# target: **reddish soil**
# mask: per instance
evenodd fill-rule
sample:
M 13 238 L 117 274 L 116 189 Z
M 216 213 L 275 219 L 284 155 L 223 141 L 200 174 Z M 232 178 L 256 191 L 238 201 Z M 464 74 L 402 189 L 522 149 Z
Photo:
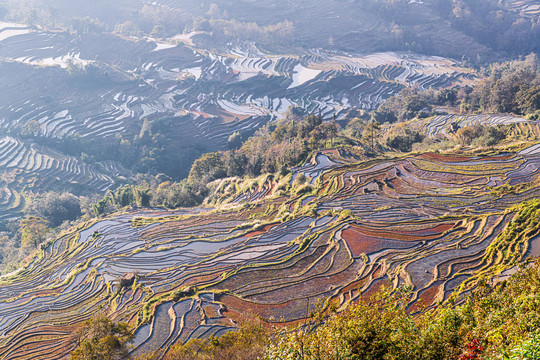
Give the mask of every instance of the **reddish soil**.
M 440 286 L 439 284 L 433 284 L 419 295 L 419 299 L 421 299 L 426 306 L 428 306 L 432 304 L 437 293 L 439 292 Z
M 362 299 L 369 301 L 369 300 L 372 296 L 380 291 L 383 286 L 387 288 L 392 288 L 392 283 L 386 279 L 380 279 L 373 281 L 373 282 L 369 288 L 362 294 Z
M 335 149 L 331 149 L 329 150 L 325 150 L 321 151 L 322 154 L 331 155 L 340 156 L 339 151 L 340 150 Z
M 269 224 L 263 227 L 261 230 L 250 232 L 243 236 L 246 238 L 249 238 L 266 233 L 267 232 L 271 229 L 279 224 L 280 223 L 276 223 L 272 224 Z
M 192 278 L 186 280 L 182 285 L 182 287 L 193 285 L 198 285 L 202 284 L 211 283 L 212 281 L 216 281 L 221 279 L 221 275 L 223 272 L 230 271 L 234 269 L 234 265 L 229 266 L 221 266 L 212 270 L 217 270 L 209 274 L 205 275 L 201 275 L 193 274 Z
M 434 301 L 435 297 L 440 290 L 441 284 L 436 282 L 429 287 L 421 292 L 418 297 L 418 300 L 411 304 L 408 310 L 413 313 L 420 311 L 424 308 L 434 305 Z
M 439 237 L 443 233 L 454 227 L 455 223 L 448 223 L 435 226 L 435 227 L 412 231 L 388 231 L 377 229 L 369 229 L 363 226 L 354 224 L 342 232 L 342 237 L 347 243 L 354 255 L 357 256 L 363 253 L 367 254 L 389 248 L 409 248 L 417 244 L 418 241 L 430 240 Z
M 190 111 L 201 116 L 206 119 L 211 117 L 212 116 L 206 113 L 191 109 Z
M 206 315 L 210 318 L 217 318 L 218 316 L 218 315 L 214 307 L 209 305 L 208 305 L 204 307 L 204 311 Z
M 284 310 L 290 307 L 292 302 L 296 301 L 290 301 L 280 304 L 260 304 L 247 301 L 241 299 L 233 296 L 227 295 L 223 295 L 220 300 L 227 308 L 227 317 L 231 311 L 238 314 L 256 314 L 260 315 L 265 318 L 269 318 L 274 315 L 281 313 L 279 310 Z M 277 322 L 279 319 L 276 319 Z
M 354 256 L 358 256 L 363 253 L 367 254 L 379 251 L 383 249 L 383 240 L 379 238 L 370 237 L 362 234 L 354 229 L 348 229 L 343 231 L 342 236 L 345 240 Z
M 472 159 L 469 157 L 464 157 L 448 155 L 441 154 L 435 153 L 426 153 L 418 156 L 418 158 L 428 160 L 432 160 L 444 162 L 456 162 L 469 161 Z

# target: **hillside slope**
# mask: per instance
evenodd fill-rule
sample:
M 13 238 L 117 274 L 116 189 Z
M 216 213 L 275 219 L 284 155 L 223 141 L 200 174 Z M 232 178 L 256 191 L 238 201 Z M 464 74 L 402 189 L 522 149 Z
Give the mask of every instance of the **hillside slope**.
M 134 173 L 165 174 L 176 181 L 187 176 L 193 161 L 203 153 L 227 149 L 229 136 L 237 132 L 245 139 L 268 122 L 283 118 L 290 106 L 300 106 L 310 113 L 320 113 L 326 118 L 341 118 L 353 107 L 372 109 L 404 88 L 414 86 L 420 89 L 441 88 L 474 82 L 476 77 L 473 71 L 453 60 L 404 52 L 377 53 L 368 55 L 312 49 L 295 53 L 265 52 L 252 42 L 233 41 L 220 51 L 211 51 L 191 44 L 177 43 L 176 39 L 160 40 L 144 37 L 129 37 L 103 32 L 78 32 L 37 30 L 21 24 L 0 23 L 0 79 L 3 85 L 0 91 L 0 133 L 4 135 L 5 151 L 0 152 L 0 172 L 18 171 L 22 182 L 4 182 L 0 184 L 8 193 L 43 192 L 58 189 L 60 185 L 79 196 L 116 188 L 132 179 Z M 19 217 L 20 207 L 5 207 L 7 220 Z M 51 159 L 48 164 L 31 150 L 38 148 Z M 51 179 L 39 182 L 34 181 L 34 174 Z
M 509 268 L 528 256 L 537 256 L 540 251 L 535 234 L 509 239 L 498 236 L 511 224 L 519 210 L 517 205 L 539 196 L 540 189 L 536 186 L 540 169 L 540 157 L 536 146 L 518 153 L 462 156 L 428 153 L 360 162 L 346 150 L 326 150 L 285 178 L 268 177 L 251 186 L 244 195 L 215 208 L 188 209 L 171 212 L 145 210 L 121 214 L 85 225 L 62 236 L 49 245 L 19 273 L 1 278 L 0 313 L 0 353 L 3 359 L 57 359 L 66 356 L 75 345 L 70 331 L 98 311 L 117 321 L 126 321 L 136 330 L 132 353 L 138 355 L 159 349 L 162 354 L 175 342 L 224 333 L 235 328 L 241 314 L 255 313 L 274 325 L 288 325 L 305 318 L 317 305 L 319 299 L 331 298 L 339 308 L 358 298 L 373 293 L 384 283 L 413 286 L 411 306 L 437 304 L 458 289 L 462 295 L 474 288 L 478 279 Z M 301 172 L 311 180 L 311 188 L 291 180 Z M 119 281 L 125 274 L 135 274 L 135 280 Z

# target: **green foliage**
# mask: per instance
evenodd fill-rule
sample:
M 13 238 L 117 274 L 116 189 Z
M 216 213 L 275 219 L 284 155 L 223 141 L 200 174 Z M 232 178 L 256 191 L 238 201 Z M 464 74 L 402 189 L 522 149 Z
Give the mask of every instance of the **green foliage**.
M 531 55 L 522 61 L 515 61 L 498 64 L 493 64 L 488 70 L 489 76 L 474 87 L 473 91 L 461 95 L 462 108 L 470 111 L 493 112 L 491 113 L 503 112 L 507 112 L 519 114 L 526 114 L 533 113 L 540 108 L 540 76 L 538 73 L 538 59 L 536 55 Z
M 222 153 L 208 153 L 203 155 L 198 159 L 194 163 L 191 168 L 190 173 L 188 179 L 193 182 L 194 181 L 205 183 L 207 183 L 216 179 L 225 177 L 227 173 L 223 159 Z
M 398 121 L 398 118 L 396 114 L 393 110 L 388 108 L 383 108 L 381 105 L 381 107 L 372 113 L 372 116 L 375 121 L 382 124 L 387 123 L 394 123 Z
M 35 120 L 31 120 L 22 128 L 21 133 L 22 136 L 28 136 L 35 137 L 40 136 L 42 131 L 40 126 L 38 122 Z
M 457 93 L 456 89 L 444 89 L 440 91 L 439 91 L 437 95 L 437 103 L 440 105 L 445 105 L 454 106 L 455 103 L 457 99 Z
M 114 203 L 120 207 L 124 207 L 132 204 L 135 203 L 135 196 L 133 187 L 129 185 L 125 185 L 125 186 L 119 188 L 113 193 L 111 193 L 112 197 L 111 198 Z
M 127 324 L 123 323 L 117 324 L 103 316 L 100 316 L 86 321 L 82 327 L 77 330 L 76 334 L 79 345 L 71 354 L 71 360 L 117 360 L 130 358 L 129 352 L 127 346 L 134 339 L 134 335 L 130 332 Z
M 110 191 L 102 198 L 94 202 L 91 206 L 92 212 L 92 216 L 103 216 L 123 209 L 128 206 L 143 207 L 147 207 L 152 206 L 173 209 L 180 207 L 191 207 L 200 205 L 208 193 L 208 189 L 204 183 L 197 181 L 190 182 L 189 180 L 185 179 L 175 183 L 167 181 L 157 184 L 155 180 L 150 184 L 143 182 L 138 185 L 125 185 L 119 188 L 115 192 Z
M 540 110 L 537 110 L 533 113 L 531 113 L 526 116 L 527 119 L 532 120 L 540 120 Z
M 95 19 L 88 17 L 82 18 L 71 18 L 69 26 L 71 31 L 72 31 L 79 35 L 101 33 L 107 30 L 107 26 L 103 23 L 97 19 Z
M 162 183 L 155 189 L 154 188 L 151 192 L 152 197 L 149 203 L 153 206 L 161 206 L 172 209 L 180 207 L 191 207 L 201 204 L 207 194 L 208 190 L 205 185 L 198 182 L 190 182 L 186 180 L 182 180 L 181 182 L 175 183 L 166 182 Z
M 343 312 L 331 315 L 321 324 L 317 321 L 297 328 L 280 330 L 266 352 L 265 359 L 414 359 L 431 360 L 480 359 L 480 355 L 485 359 L 537 359 L 540 348 L 540 261 L 531 266 L 522 268 L 515 274 L 497 286 L 489 286 L 482 282 L 462 304 L 455 306 L 445 305 L 413 315 L 406 310 L 411 297 L 407 290 L 390 291 L 384 288 L 370 299 L 363 299 L 351 305 Z
M 295 195 L 301 195 L 306 194 L 312 192 L 313 188 L 310 185 L 306 184 L 298 187 L 295 191 Z
M 431 359 L 435 360 L 454 359 L 460 354 L 459 343 L 455 338 L 459 336 L 462 322 L 450 311 L 434 322 L 419 324 L 406 310 L 410 299 L 408 291 L 404 289 L 394 292 L 384 288 L 370 299 L 361 300 L 351 305 L 342 313 L 332 314 L 322 325 L 316 320 L 308 328 L 304 326 L 294 330 L 283 330 L 279 331 L 274 342 L 267 348 L 266 359 L 402 359 Z M 433 332 L 437 330 L 445 330 L 441 333 Z
M 506 6 L 508 3 L 495 0 L 476 1 L 460 0 L 436 0 L 433 5 L 442 17 L 450 21 L 453 26 L 483 44 L 496 51 L 504 49 L 508 53 L 513 55 L 534 52 L 538 52 L 538 42 L 534 40 L 538 38 L 538 27 L 534 16 L 529 17 L 521 17 Z
M 404 135 L 398 135 L 392 138 L 387 138 L 387 146 L 391 147 L 403 152 L 408 152 L 412 150 L 412 144 L 420 142 L 424 139 L 417 131 L 411 131 L 407 128 Z
M 142 32 L 138 25 L 132 21 L 125 21 L 124 23 L 118 24 L 115 26 L 114 30 L 116 33 L 125 35 L 130 36 L 141 36 Z
M 305 184 L 308 180 L 308 179 L 304 173 L 301 173 L 297 174 L 294 180 L 294 183 L 300 185 L 301 185 Z
M 150 36 L 154 37 L 155 38 L 161 38 L 165 37 L 165 30 L 163 26 L 161 25 L 155 25 L 152 30 L 150 34 Z
M 537 333 L 532 333 L 530 337 L 525 340 L 520 344 L 516 346 L 510 350 L 510 355 L 504 357 L 504 360 L 535 360 L 540 358 L 540 335 Z
M 188 179 L 191 183 L 198 182 L 204 184 L 216 179 L 227 177 L 248 175 L 255 177 L 265 173 L 275 173 L 297 165 L 304 161 L 310 152 L 326 147 L 326 144 L 338 136 L 338 126 L 333 122 L 323 123 L 321 116 L 310 115 L 298 121 L 292 120 L 286 120 L 274 125 L 268 125 L 259 130 L 255 136 L 247 140 L 239 149 L 225 152 L 206 154 L 196 160 L 191 169 Z M 291 113 L 297 111 L 292 108 Z
M 98 201 L 92 205 L 92 209 L 93 213 L 94 216 L 98 217 L 111 212 L 110 207 L 110 201 L 111 201 L 109 197 L 104 197 L 104 198 Z
M 174 179 L 179 179 L 184 178 L 188 175 L 188 171 L 194 160 L 198 158 L 202 153 L 207 153 L 214 150 L 208 145 L 201 144 L 197 146 L 193 146 L 193 140 L 187 138 L 182 118 L 171 118 L 154 119 L 152 121 L 145 119 L 140 129 L 139 133 L 132 138 L 122 139 L 125 145 L 120 144 L 116 144 L 120 158 L 131 167 L 133 171 L 141 173 L 163 173 Z
M 488 146 L 492 146 L 497 144 L 506 138 L 506 133 L 503 127 L 498 126 L 496 127 L 487 125 L 485 126 L 478 124 L 472 126 L 464 127 L 458 130 L 455 135 L 459 142 L 462 146 L 475 145 Z
M 365 143 L 370 145 L 373 150 L 374 148 L 376 143 L 378 143 L 380 132 L 380 126 L 378 122 L 374 121 L 372 121 L 365 127 L 363 132 L 362 135 L 362 141 Z
M 348 135 L 353 137 L 357 139 L 361 139 L 363 131 L 367 123 L 366 119 L 360 118 L 353 118 L 353 119 L 349 121 L 346 127 L 345 132 L 349 134 Z
M 192 26 L 193 20 L 189 14 L 185 10 L 177 8 L 167 8 L 159 6 L 153 6 L 149 4 L 145 4 L 138 12 L 138 17 L 136 20 L 138 27 L 144 32 L 156 37 L 170 37 L 182 32 Z
M 220 337 L 212 337 L 209 339 L 193 339 L 182 345 L 180 344 L 171 348 L 164 360 L 204 360 L 208 359 L 223 360 L 250 360 L 259 358 L 264 355 L 265 346 L 270 334 L 270 330 L 259 320 L 255 318 L 244 322 L 240 325 L 237 331 L 230 332 Z
M 381 104 L 377 110 L 372 115 L 374 119 L 380 123 L 393 123 L 397 121 L 406 121 L 422 115 L 424 111 L 429 104 L 434 104 L 435 100 L 431 92 L 421 92 L 416 89 L 412 89 L 406 88 L 397 95 L 391 97 Z
M 482 142 L 482 141 L 488 146 L 492 146 L 497 144 L 506 138 L 506 134 L 504 130 L 499 126 L 495 127 L 493 126 L 489 126 L 484 129 L 483 134 L 479 141 Z
M 150 206 L 150 201 L 152 197 L 152 194 L 151 189 L 148 188 L 143 185 L 144 186 L 137 186 L 132 188 L 134 199 L 137 205 L 139 206 L 146 207 Z
M 285 20 L 279 23 L 273 25 L 261 26 L 254 22 L 242 22 L 235 19 L 230 20 L 216 19 L 218 20 L 212 19 L 209 23 L 213 32 L 213 35 L 219 38 L 239 38 L 245 40 L 254 41 L 268 44 L 277 42 L 282 43 L 290 43 L 292 42 L 295 29 L 294 23 L 288 20 Z
M 19 227 L 21 235 L 21 243 L 23 247 L 36 248 L 43 242 L 46 240 L 47 233 L 50 231 L 48 224 L 44 219 L 38 217 L 32 216 L 27 218 L 26 218 L 19 221 Z
M 228 145 L 230 149 L 235 149 L 239 148 L 242 144 L 242 140 L 243 140 L 241 135 L 239 132 L 235 132 L 229 136 L 228 141 Z
M 72 194 L 66 192 L 62 193 L 48 192 L 41 195 L 33 194 L 28 197 L 25 209 L 25 214 L 32 216 L 36 216 L 44 219 L 54 227 L 58 226 L 65 221 L 70 221 L 75 220 L 81 216 L 80 200 Z

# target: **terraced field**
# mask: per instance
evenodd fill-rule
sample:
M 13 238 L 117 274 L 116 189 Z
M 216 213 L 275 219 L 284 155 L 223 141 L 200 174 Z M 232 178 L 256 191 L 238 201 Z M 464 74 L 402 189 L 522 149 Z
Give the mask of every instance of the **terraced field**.
M 507 7 L 512 10 L 520 13 L 521 15 L 536 18 L 540 15 L 540 1 L 536 0 L 506 0 L 504 2 Z
M 24 199 L 21 195 L 21 191 L 57 190 L 62 191 L 69 190 L 79 193 L 105 192 L 131 176 L 130 172 L 123 168 L 120 163 L 113 161 L 98 162 L 93 164 L 87 164 L 71 156 L 67 156 L 35 143 L 19 140 L 10 136 L 0 137 L 0 220 L 10 220 L 19 216 L 24 207 Z
M 332 53 L 315 50 L 300 56 L 264 54 L 251 43 L 232 43 L 225 54 L 202 53 L 197 49 L 174 44 L 158 43 L 150 39 L 125 39 L 111 35 L 90 35 L 75 37 L 67 33 L 32 32 L 10 36 L 1 41 L 0 56 L 5 59 L 2 70 L 4 87 L 7 96 L 0 105 L 1 128 L 23 127 L 30 120 L 38 120 L 43 136 L 77 135 L 89 139 L 106 138 L 124 132 L 129 125 L 150 118 L 190 113 L 193 126 L 200 126 L 204 119 L 214 119 L 214 123 L 228 123 L 235 120 L 235 125 L 207 137 L 218 149 L 233 131 L 248 131 L 268 121 L 282 116 L 289 106 L 294 104 L 313 112 L 322 111 L 326 117 L 352 106 L 375 108 L 386 98 L 407 86 L 415 85 L 424 88 L 451 86 L 472 77 L 471 73 L 454 62 L 441 58 L 405 54 L 383 53 L 360 57 L 344 53 Z M 99 79 L 90 89 L 79 89 L 73 79 L 62 69 L 74 64 L 83 67 L 93 64 L 106 73 L 106 78 Z M 41 95 L 52 85 L 57 88 L 54 97 Z M 43 78 L 54 78 L 55 84 L 39 85 Z M 93 43 L 105 44 L 97 49 Z
M 88 144 L 109 144 L 121 138 L 130 140 L 138 134 L 144 120 L 153 121 L 174 119 L 178 139 L 193 151 L 186 155 L 192 161 L 202 152 L 226 149 L 230 135 L 239 131 L 245 138 L 268 122 L 282 117 L 291 105 L 300 106 L 310 113 L 320 113 L 326 118 L 339 117 L 352 107 L 371 109 L 406 86 L 417 86 L 421 88 L 439 88 L 472 81 L 473 74 L 453 60 L 405 53 L 380 53 L 363 56 L 317 49 L 294 55 L 266 53 L 249 42 L 232 42 L 217 53 L 193 46 L 201 32 L 161 41 L 149 38 L 126 38 L 111 34 L 72 34 L 66 31 L 49 32 L 33 30 L 25 26 L 11 23 L 0 23 L 0 132 L 9 135 L 0 142 L 0 171 L 11 173 L 15 170 L 22 171 L 23 184 L 3 183 L 6 193 L 19 193 L 26 190 L 41 191 L 50 190 L 57 178 L 68 184 L 84 187 L 89 191 L 103 191 L 116 187 L 129 177 L 112 153 L 106 165 L 90 165 L 61 153 L 54 146 L 37 148 L 28 140 L 23 140 L 20 134 L 27 133 L 39 139 L 77 138 Z M 20 207 L 14 205 L 11 217 L 16 217 Z M 11 208 L 0 205 L 0 210 L 8 213 Z M 41 179 L 37 184 L 33 179 L 37 176 Z M 182 171 L 187 175 L 189 165 Z
M 255 313 L 274 325 L 291 324 L 307 317 L 320 299 L 331 298 L 340 308 L 387 283 L 394 286 L 409 285 L 413 288 L 413 309 L 420 304 L 430 305 L 445 300 L 458 288 L 462 295 L 475 286 L 473 279 L 496 267 L 498 272 L 511 267 L 526 256 L 538 254 L 537 235 L 531 234 L 501 248 L 501 234 L 517 215 L 515 205 L 539 196 L 540 157 L 536 145 L 519 153 L 476 156 L 454 156 L 431 153 L 361 162 L 346 149 L 329 150 L 316 155 L 312 162 L 294 170 L 293 174 L 303 173 L 312 178 L 313 192 L 294 196 L 279 196 L 273 178 L 246 194 L 239 194 L 215 208 L 186 209 L 173 212 L 157 211 L 134 212 L 87 224 L 62 236 L 48 246 L 20 272 L 0 279 L 0 359 L 62 359 L 75 345 L 69 331 L 99 310 L 117 321 L 126 321 L 137 330 L 132 353 L 137 355 L 158 349 L 163 355 L 174 342 L 232 331 L 243 314 Z M 130 278 L 136 275 L 133 283 L 118 280 Z
M 427 136 L 434 137 L 447 135 L 451 133 L 453 126 L 457 126 L 458 130 L 460 128 L 477 125 L 488 125 L 492 126 L 503 125 L 519 124 L 528 126 L 537 130 L 540 122 L 527 120 L 518 116 L 503 114 L 479 115 L 458 115 L 453 114 L 449 115 L 441 115 L 430 118 L 423 122 L 422 130 Z

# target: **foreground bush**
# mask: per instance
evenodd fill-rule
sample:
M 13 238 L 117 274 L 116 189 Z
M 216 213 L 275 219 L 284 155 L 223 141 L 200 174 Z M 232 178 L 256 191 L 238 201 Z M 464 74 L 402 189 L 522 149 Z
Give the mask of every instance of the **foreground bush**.
M 71 353 L 70 359 L 75 360 L 112 360 L 129 359 L 129 353 L 127 345 L 133 340 L 134 336 L 129 330 L 128 325 L 124 323 L 117 324 L 102 316 L 87 320 L 81 328 L 79 328 L 76 335 L 78 340 L 79 345 L 77 349 Z
M 481 282 L 476 290 L 459 305 L 445 304 L 413 314 L 410 309 L 411 293 L 407 288 L 393 290 L 384 287 L 370 299 L 363 299 L 351 305 L 345 311 L 327 316 L 323 310 L 316 312 L 310 322 L 292 328 L 271 330 L 261 321 L 255 319 L 242 324 L 237 331 L 230 332 L 218 338 L 196 339 L 175 346 L 165 355 L 165 360 L 234 360 L 264 359 L 269 360 L 338 360 L 342 359 L 397 360 L 411 359 L 420 360 L 518 360 L 540 359 L 540 260 L 519 268 L 515 274 L 493 286 Z M 118 325 L 105 318 L 88 320 L 79 333 L 79 348 L 72 353 L 72 359 L 121 359 L 129 357 L 127 344 L 134 338 L 125 324 Z M 151 356 L 144 359 L 155 359 Z
M 273 344 L 268 347 L 266 354 L 267 360 L 296 359 L 429 359 L 437 360 L 456 359 L 461 353 L 462 340 L 466 326 L 465 316 L 457 309 L 445 309 L 436 317 L 426 314 L 419 318 L 415 318 L 406 311 L 410 299 L 409 292 L 405 289 L 394 292 L 384 288 L 369 300 L 362 300 L 352 305 L 344 312 L 331 315 L 323 324 L 294 330 L 285 330 L 278 333 Z
M 373 360 L 408 359 L 436 360 L 501 359 L 540 359 L 540 261 L 528 267 L 524 267 L 511 277 L 496 286 L 480 285 L 474 293 L 458 306 L 442 306 L 413 315 L 406 310 L 410 294 L 404 290 L 394 292 L 384 289 L 370 299 L 364 299 L 352 305 L 342 313 L 331 315 L 324 323 L 279 331 L 271 345 L 266 349 L 265 360 L 300 359 L 369 359 Z
M 209 339 L 193 339 L 189 341 L 184 345 L 179 345 L 172 347 L 164 360 L 209 360 L 213 359 L 220 360 L 247 360 L 261 358 L 264 354 L 265 348 L 269 337 L 270 331 L 261 321 L 254 319 L 243 324 L 239 327 L 238 331 L 230 332 L 218 338 L 212 337 Z

